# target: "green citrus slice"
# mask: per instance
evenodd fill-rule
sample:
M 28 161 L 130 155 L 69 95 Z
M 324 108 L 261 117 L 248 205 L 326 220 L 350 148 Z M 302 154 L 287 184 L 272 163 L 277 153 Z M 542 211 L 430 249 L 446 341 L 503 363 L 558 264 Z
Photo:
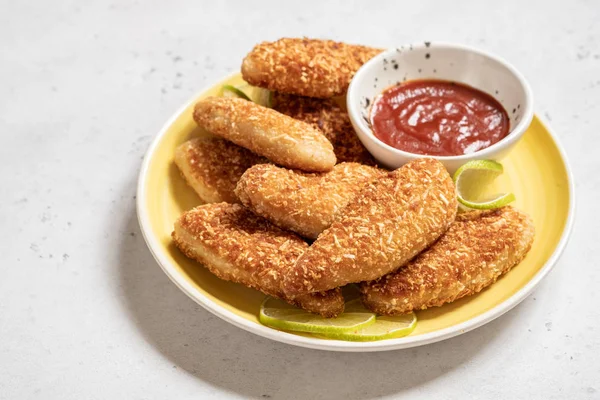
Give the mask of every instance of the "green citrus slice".
M 302 332 L 307 332 L 323 334 L 332 334 L 361 329 L 375 322 L 375 315 L 364 308 L 358 299 L 348 302 L 344 313 L 335 318 L 325 318 L 308 312 L 271 297 L 267 297 L 263 302 L 261 306 L 259 317 L 260 322 L 265 325 L 279 329 Z
M 514 201 L 515 197 L 513 193 L 488 194 L 488 189 L 494 180 L 503 173 L 503 167 L 500 163 L 490 160 L 475 160 L 468 162 L 459 168 L 455 173 L 453 177 L 456 186 L 458 199 L 459 203 L 468 208 L 484 210 L 494 209 L 502 207 Z
M 223 97 L 238 97 L 246 100 L 251 101 L 250 97 L 243 92 L 243 91 L 236 87 L 231 85 L 225 84 L 227 85 L 223 85 L 222 89 L 222 93 Z
M 404 337 L 411 333 L 415 328 L 417 324 L 417 316 L 413 313 L 396 316 L 376 316 L 376 322 L 365 327 L 348 331 L 338 332 L 328 332 L 320 335 L 331 339 L 350 341 L 376 341 L 380 340 Z
M 236 86 L 228 85 L 223 85 L 223 97 L 237 97 L 254 102 L 265 107 L 271 108 L 273 100 L 272 99 L 272 92 L 266 89 L 261 88 L 250 85 L 246 83 Z

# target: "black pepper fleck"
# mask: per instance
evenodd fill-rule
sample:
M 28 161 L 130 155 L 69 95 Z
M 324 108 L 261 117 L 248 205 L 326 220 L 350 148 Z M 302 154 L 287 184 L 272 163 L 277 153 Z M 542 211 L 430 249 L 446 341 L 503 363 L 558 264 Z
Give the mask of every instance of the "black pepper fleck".
M 520 109 L 520 104 L 518 104 L 517 109 Z
M 433 73 L 437 73 L 437 70 L 435 69 L 433 69 Z
M 495 94 L 499 94 L 499 91 L 497 90 L 495 90 Z
M 418 70 L 418 73 L 421 73 L 422 71 L 422 70 L 420 67 Z
M 432 42 L 426 42 L 428 41 L 424 42 L 424 43 L 426 47 L 430 47 L 431 43 Z
M 396 71 L 398 68 L 398 64 L 394 64 L 393 67 Z
M 426 53 L 425 56 L 426 59 L 429 59 L 431 57 L 430 53 Z
M 516 108 L 513 108 L 512 113 L 515 114 L 516 112 Z
M 366 107 L 368 107 L 370 104 L 370 100 L 369 98 L 365 98 Z

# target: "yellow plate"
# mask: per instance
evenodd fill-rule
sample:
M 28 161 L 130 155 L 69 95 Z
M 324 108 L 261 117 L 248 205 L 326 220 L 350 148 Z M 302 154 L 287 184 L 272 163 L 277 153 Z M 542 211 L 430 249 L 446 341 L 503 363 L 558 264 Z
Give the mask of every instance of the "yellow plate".
M 169 277 L 189 296 L 212 313 L 244 329 L 275 340 L 305 347 L 343 351 L 376 351 L 410 347 L 442 340 L 465 332 L 487 323 L 512 308 L 526 297 L 553 266 L 566 244 L 573 218 L 573 184 L 570 171 L 562 149 L 549 129 L 536 116 L 522 139 L 503 162 L 505 171 L 496 184 L 503 191 L 512 191 L 518 197 L 514 205 L 530 214 L 535 222 L 536 236 L 532 249 L 524 261 L 486 290 L 448 305 L 419 312 L 417 328 L 407 337 L 376 342 L 358 343 L 329 340 L 274 330 L 260 324 L 258 320 L 259 309 L 264 296 L 258 292 L 239 285 L 219 280 L 199 264 L 184 257 L 172 244 L 170 235 L 176 218 L 184 211 L 200 204 L 199 199 L 183 180 L 173 162 L 174 149 L 181 143 L 192 137 L 207 134 L 197 128 L 192 118 L 193 103 L 208 95 L 218 95 L 224 83 L 236 85 L 243 82 L 239 74 L 234 74 L 198 95 L 170 120 L 154 140 L 145 157 L 139 178 L 137 202 L 139 220 L 146 241 L 155 258 Z

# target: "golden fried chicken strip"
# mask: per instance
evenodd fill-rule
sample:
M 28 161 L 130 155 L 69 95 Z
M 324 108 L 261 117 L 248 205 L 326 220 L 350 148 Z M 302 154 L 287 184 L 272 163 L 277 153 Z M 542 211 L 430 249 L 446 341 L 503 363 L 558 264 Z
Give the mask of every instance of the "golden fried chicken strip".
M 269 220 L 276 225 L 284 229 L 293 231 L 307 238 L 314 239 L 333 222 L 334 216 L 352 200 L 366 184 L 375 179 L 385 176 L 387 171 L 372 167 L 355 163 L 342 163 L 336 165 L 332 171 L 321 173 L 307 173 L 295 170 L 290 170 L 267 164 L 256 165 L 246 171 L 239 181 L 235 191 L 241 202 L 255 213 Z
M 376 165 L 376 162 L 357 136 L 351 123 L 348 114 L 333 99 L 319 99 L 274 92 L 273 97 L 273 109 L 284 114 L 296 119 L 309 123 L 320 130 L 332 144 L 338 162 L 356 162 L 369 165 Z
M 203 137 L 189 140 L 176 148 L 174 161 L 186 181 L 193 189 L 204 203 L 226 202 L 233 203 L 240 202 L 234 192 L 235 186 L 244 172 L 253 165 L 267 162 L 266 159 L 228 141 L 218 138 Z
M 318 172 L 331 170 L 336 163 L 336 159 L 332 145 L 321 132 L 309 124 L 292 118 L 270 109 L 240 98 L 210 97 L 197 103 L 194 112 L 194 118 L 197 124 L 212 133 L 263 156 L 276 163 L 285 167 Z
M 243 79 L 253 85 L 262 87 L 275 91 L 303 96 L 322 98 L 329 98 L 345 93 L 354 74 L 363 64 L 384 50 L 364 46 L 347 44 L 335 41 L 303 38 L 283 38 L 273 42 L 264 42 L 255 46 L 244 59 L 241 68 Z
M 495 282 L 498 278 L 520 262 L 530 249 L 534 238 L 534 226 L 529 216 L 511 207 L 507 207 L 496 210 L 486 211 L 475 211 L 459 215 L 447 232 L 433 245 L 404 267 L 377 280 L 361 284 L 362 300 L 366 307 L 379 314 L 386 315 L 395 315 L 442 305 L 478 292 Z
M 248 286 L 269 295 L 280 298 L 291 304 L 326 317 L 333 317 L 344 311 L 344 300 L 339 288 L 322 293 L 317 293 L 295 297 L 285 296 L 281 289 L 281 281 L 283 276 L 308 246 L 304 241 L 294 234 L 283 231 L 238 204 L 215 203 L 197 207 L 184 213 L 175 223 L 172 237 L 177 247 L 188 257 L 201 263 L 219 278 Z
M 326 229 L 298 260 L 291 272 L 285 275 L 283 285 L 284 292 L 291 296 L 327 290 L 350 283 L 376 279 L 402 266 L 432 243 L 446 231 L 455 218 L 457 210 L 457 203 L 454 184 L 444 166 L 437 160 L 424 158 L 413 161 L 381 178 L 370 183 L 338 214 L 330 228 Z

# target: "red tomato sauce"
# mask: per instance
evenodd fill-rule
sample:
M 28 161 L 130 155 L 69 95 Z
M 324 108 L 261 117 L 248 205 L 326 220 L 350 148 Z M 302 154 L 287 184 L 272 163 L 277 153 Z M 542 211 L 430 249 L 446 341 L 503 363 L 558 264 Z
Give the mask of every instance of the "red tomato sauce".
M 506 111 L 499 102 L 489 95 L 471 87 L 453 82 L 434 80 L 416 80 L 400 84 L 385 91 L 374 99 L 371 111 L 371 123 L 375 136 L 390 146 L 407 152 L 426 155 L 449 156 L 468 154 L 484 149 L 499 141 L 509 133 L 509 119 Z

